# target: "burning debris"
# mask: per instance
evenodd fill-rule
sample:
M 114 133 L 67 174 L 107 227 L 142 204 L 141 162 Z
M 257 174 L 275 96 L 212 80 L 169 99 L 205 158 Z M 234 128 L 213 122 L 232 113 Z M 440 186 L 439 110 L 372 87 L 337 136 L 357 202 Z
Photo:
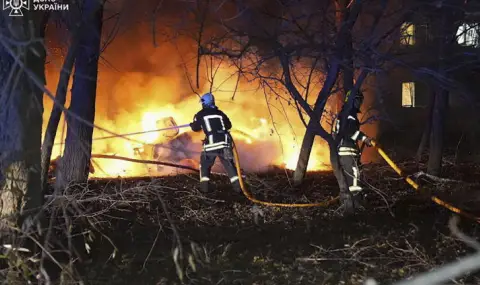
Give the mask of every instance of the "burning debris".
M 156 126 L 157 124 L 158 129 L 165 128 L 170 128 L 172 129 L 162 131 L 161 133 L 163 137 L 169 138 L 173 138 L 179 134 L 179 129 L 174 127 L 178 126 L 175 121 L 173 117 L 167 117 L 156 121 Z
M 147 144 L 140 146 L 134 147 L 134 155 L 145 160 L 154 160 L 174 163 L 191 167 L 198 169 L 198 163 L 195 159 L 196 152 L 191 150 L 191 149 L 194 144 L 191 133 L 186 132 L 179 134 L 179 129 L 177 124 L 173 117 L 167 117 L 156 120 L 155 125 L 162 132 L 154 133 L 157 137 L 155 142 L 151 144 Z M 160 165 L 158 165 L 155 172 L 163 173 L 167 171 L 171 168 Z
M 183 165 L 190 166 L 198 169 L 199 164 L 197 160 L 198 152 L 192 151 L 191 147 L 198 144 L 199 147 L 200 145 L 199 141 L 198 143 L 193 142 L 191 132 L 186 132 L 173 137 L 168 141 L 164 143 L 155 144 L 153 147 L 153 159 L 158 160 L 172 162 L 177 163 Z M 159 165 L 157 169 L 161 172 L 165 170 L 164 166 Z M 196 146 L 195 149 L 199 149 Z
M 190 122 L 198 105 L 198 97 L 187 90 L 187 86 L 180 81 L 185 72 L 170 71 L 166 74 L 151 75 L 147 72 L 122 73 L 120 77 L 108 70 L 102 70 L 103 81 L 110 83 L 100 86 L 95 118 L 96 124 L 117 134 L 134 133 L 142 133 L 125 138 L 119 137 L 93 141 L 92 154 L 113 155 L 177 163 L 192 166 L 198 166 L 202 136 L 191 133 L 189 129 L 173 129 L 161 132 L 153 132 L 157 129 L 170 127 Z M 242 162 L 242 168 L 248 171 L 265 171 L 273 166 L 291 169 L 295 169 L 305 128 L 294 106 L 286 105 L 272 95 L 266 95 L 253 88 L 248 88 L 250 83 L 241 81 L 238 85 L 234 101 L 231 92 L 217 91 L 218 105 L 231 119 L 235 127 L 231 133 L 236 142 Z M 126 161 L 114 161 L 97 157 L 94 162 L 97 171 L 90 177 L 127 177 L 151 175 L 164 175 L 172 173 L 173 168 L 138 164 Z M 329 152 L 325 144 L 319 139 L 315 142 L 308 167 L 308 171 L 313 171 L 329 169 Z M 235 70 L 227 66 L 220 66 L 213 86 L 204 86 L 203 89 L 224 90 L 235 90 L 237 85 Z M 58 128 L 56 145 L 53 150 L 54 157 L 61 153 L 62 129 Z M 94 138 L 112 135 L 95 128 Z M 46 100 L 44 108 L 49 108 L 50 102 Z M 143 94 L 136 95 L 134 101 L 131 94 Z M 261 100 L 252 100 L 248 98 L 261 98 Z M 190 94 L 176 96 L 172 94 Z M 101 88 L 108 85 L 108 90 Z

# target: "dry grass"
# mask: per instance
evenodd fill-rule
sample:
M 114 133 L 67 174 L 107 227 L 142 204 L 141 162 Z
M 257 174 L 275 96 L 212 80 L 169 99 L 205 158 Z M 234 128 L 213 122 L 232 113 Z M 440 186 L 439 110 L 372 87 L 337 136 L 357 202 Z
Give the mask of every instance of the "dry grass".
M 366 180 L 374 190 L 368 191 L 365 208 L 352 217 L 342 217 L 335 206 L 325 209 L 283 209 L 254 205 L 230 189 L 227 177 L 220 176 L 213 179 L 217 182 L 215 192 L 205 195 L 197 190 L 198 183 L 196 175 L 181 175 L 173 177 L 102 180 L 91 180 L 88 185 L 76 185 L 61 195 L 50 193 L 48 207 L 52 223 L 49 249 L 59 262 L 65 264 L 73 238 L 63 239 L 64 233 L 82 233 L 87 236 L 90 252 L 85 270 L 71 274 L 81 274 L 92 284 L 181 284 L 180 279 L 186 284 L 362 284 L 370 276 L 381 282 L 394 282 L 451 261 L 472 251 L 456 237 L 452 236 L 448 228 L 449 212 L 434 205 L 410 189 L 387 168 L 373 164 L 365 168 Z M 283 171 L 273 171 L 267 174 L 248 175 L 247 182 L 257 198 L 286 202 L 307 202 L 318 201 L 336 193 L 336 183 L 330 172 L 311 174 L 302 189 L 292 189 Z M 471 196 L 474 183 L 443 182 L 428 182 L 431 188 L 440 188 L 441 194 L 462 205 L 462 199 L 471 202 L 470 198 L 451 194 L 453 188 L 459 194 L 464 187 L 470 189 Z M 467 235 L 476 236 L 479 226 L 464 220 L 460 227 Z M 476 284 L 480 282 L 479 275 L 472 275 L 455 280 L 454 284 Z M 460 180 L 455 171 L 450 179 Z

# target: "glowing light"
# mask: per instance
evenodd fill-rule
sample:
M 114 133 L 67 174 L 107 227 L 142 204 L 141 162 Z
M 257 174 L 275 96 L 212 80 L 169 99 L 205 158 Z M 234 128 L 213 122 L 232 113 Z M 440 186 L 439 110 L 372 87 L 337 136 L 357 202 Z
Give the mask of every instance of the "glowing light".
M 283 162 L 283 163 L 287 169 L 291 170 L 295 170 L 296 169 L 300 153 L 299 149 L 295 147 L 290 150 L 290 152 L 285 155 L 286 158 Z M 311 171 L 326 170 L 330 168 L 326 165 L 320 160 L 318 155 L 311 155 L 307 168 L 307 171 Z
M 161 77 L 148 74 L 130 73 L 122 74 L 119 80 L 117 72 L 112 77 L 112 83 L 104 87 L 104 93 L 111 92 L 111 97 L 102 93 L 102 85 L 99 85 L 99 98 L 105 98 L 103 103 L 97 102 L 96 124 L 119 134 L 154 130 L 166 127 L 160 124 L 169 124 L 167 118 L 171 117 L 179 125 L 191 122 L 195 113 L 201 108 L 196 95 L 173 95 L 187 92 L 182 82 L 183 71 L 171 77 Z M 229 116 L 233 125 L 232 134 L 239 149 L 242 167 L 248 171 L 264 170 L 273 165 L 295 169 L 299 155 L 299 141 L 305 130 L 295 107 L 288 107 L 281 102 L 273 99 L 269 101 L 270 110 L 265 101 L 251 100 L 251 98 L 264 98 L 263 91 L 258 91 L 254 88 L 244 88 L 252 91 L 238 92 L 234 101 L 225 102 L 231 98 L 231 93 L 223 92 L 215 94 L 219 107 Z M 140 159 L 153 159 L 153 145 L 177 138 L 180 150 L 163 149 L 159 160 L 166 161 L 172 157 L 173 163 L 185 163 L 198 166 L 200 146 L 203 135 L 190 133 L 191 139 L 181 134 L 190 132 L 190 128 L 181 128 L 176 138 L 163 132 L 154 132 L 129 137 L 146 144 L 136 143 L 119 138 L 95 141 L 92 147 L 93 154 L 108 154 Z M 117 160 L 94 159 L 95 172 L 91 177 L 103 177 L 155 175 L 170 174 L 178 170 L 167 167 L 163 170 L 157 170 L 156 166 L 140 164 Z M 315 143 L 317 149 L 312 150 L 307 171 L 311 171 L 329 169 L 328 152 L 322 144 Z M 233 90 L 237 87 L 236 77 L 230 76 L 237 70 L 229 67 L 223 67 L 218 70 L 215 81 L 223 85 L 212 89 Z M 53 158 L 61 153 L 60 145 L 56 145 L 53 150 Z M 94 138 L 107 135 L 95 128 Z M 45 109 L 51 109 L 52 103 L 45 98 Z M 61 128 L 58 129 L 56 144 L 61 142 Z M 56 82 L 57 71 L 48 82 Z M 207 92 L 211 87 L 206 85 L 200 93 Z M 44 126 L 48 121 L 48 113 L 44 118 Z M 48 87 L 54 90 L 54 85 Z M 255 92 L 262 92 L 261 96 Z M 182 136 L 182 141 L 177 137 Z
M 145 112 L 142 117 L 141 123 L 143 132 L 144 131 L 152 131 L 156 129 L 157 129 L 156 124 L 157 120 L 158 120 L 162 117 L 158 114 L 160 113 L 149 112 Z M 155 132 L 151 132 L 153 133 L 145 133 L 143 139 L 148 143 L 152 143 L 159 137 L 159 133 Z

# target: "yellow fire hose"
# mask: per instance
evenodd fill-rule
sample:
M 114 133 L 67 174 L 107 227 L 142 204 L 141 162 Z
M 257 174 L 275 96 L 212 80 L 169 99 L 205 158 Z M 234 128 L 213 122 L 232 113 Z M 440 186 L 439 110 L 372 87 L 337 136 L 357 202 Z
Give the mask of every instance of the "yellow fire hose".
M 314 203 L 308 203 L 300 204 L 292 203 L 294 204 L 284 203 L 276 203 L 258 200 L 247 190 L 241 172 L 239 158 L 237 150 L 234 142 L 233 145 L 233 152 L 235 165 L 239 179 L 240 186 L 243 193 L 247 199 L 254 203 L 265 205 L 267 206 L 280 207 L 300 208 L 307 207 L 326 207 L 331 205 L 339 200 L 338 196 L 326 201 Z
M 233 141 L 233 148 L 234 160 L 241 189 L 246 198 L 255 203 L 264 205 L 268 206 L 283 207 L 289 207 L 293 208 L 300 207 L 326 207 L 338 201 L 339 197 L 338 196 L 334 198 L 322 202 L 314 203 L 297 204 L 295 203 L 291 204 L 285 203 L 276 203 L 258 200 L 246 189 L 241 172 L 238 152 L 235 144 Z M 388 156 L 377 144 L 373 139 L 371 142 L 372 145 L 385 160 L 401 177 L 405 179 L 407 183 L 411 185 L 416 191 L 420 191 L 420 186 L 414 181 L 409 177 L 404 175 L 402 171 Z M 442 200 L 435 196 L 431 196 L 431 200 L 437 204 L 453 212 L 480 223 L 480 218 L 475 216 L 460 209 Z
M 371 143 L 386 162 L 409 184 L 417 191 L 420 191 L 420 186 L 414 181 L 409 177 L 404 175 L 403 172 L 388 156 L 377 144 L 376 142 L 372 140 Z M 430 196 L 431 200 L 437 204 L 453 212 L 480 223 L 480 218 L 475 216 L 460 209 L 442 200 L 435 196 Z

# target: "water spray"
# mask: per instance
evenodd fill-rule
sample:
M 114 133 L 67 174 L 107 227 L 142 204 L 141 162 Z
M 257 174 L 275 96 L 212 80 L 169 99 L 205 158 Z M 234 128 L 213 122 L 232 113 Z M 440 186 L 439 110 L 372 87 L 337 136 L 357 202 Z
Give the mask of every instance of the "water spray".
M 165 128 L 158 129 L 147 131 L 137 132 L 124 134 L 118 135 L 107 136 L 103 137 L 93 138 L 92 141 L 95 141 L 109 139 L 113 138 L 130 136 L 144 134 L 150 133 L 159 132 L 170 130 L 180 129 L 183 128 L 188 127 L 191 125 L 189 124 L 183 124 L 185 125 L 181 125 L 177 126 L 177 125 Z
M 169 127 L 158 129 L 146 131 L 137 132 L 131 133 L 114 135 L 102 137 L 93 138 L 92 141 L 96 141 L 101 140 L 116 138 L 120 138 L 124 137 L 137 135 L 150 133 L 159 132 L 178 129 L 179 129 L 191 126 L 189 125 L 191 124 L 183 124 L 185 125 L 181 125 L 177 126 L 177 125 Z M 62 143 L 57 143 L 53 145 L 60 145 L 64 143 Z

